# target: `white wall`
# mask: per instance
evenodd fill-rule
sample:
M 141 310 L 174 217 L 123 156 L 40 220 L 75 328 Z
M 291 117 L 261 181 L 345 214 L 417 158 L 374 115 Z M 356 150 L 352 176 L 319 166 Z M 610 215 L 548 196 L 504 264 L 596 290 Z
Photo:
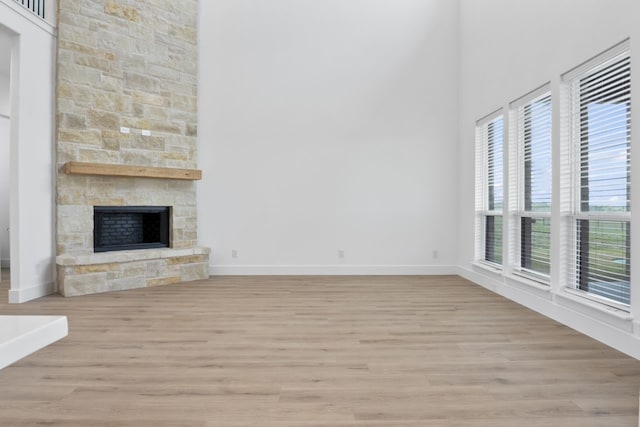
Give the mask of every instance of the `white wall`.
M 640 341 L 634 333 L 634 323 L 625 313 L 604 310 L 566 298 L 559 287 L 559 277 L 552 272 L 552 292 L 540 290 L 473 266 L 474 252 L 474 189 L 475 121 L 501 107 L 508 108 L 509 102 L 550 81 L 554 98 L 554 123 L 559 117 L 557 97 L 560 85 L 560 75 L 630 36 L 633 26 L 638 27 L 640 20 L 631 18 L 632 0 L 481 0 L 461 0 L 460 77 L 460 111 L 459 115 L 460 155 L 458 262 L 460 274 L 497 292 L 605 342 L 636 357 L 640 357 Z M 558 167 L 553 178 L 558 181 Z M 560 244 L 555 243 L 556 255 Z
M 31 16 L 26 16 L 13 5 L 0 0 L 0 24 L 13 35 L 11 74 L 11 161 L 10 171 L 12 183 L 10 194 L 11 248 L 11 263 L 12 277 L 9 302 L 23 302 L 55 291 L 54 278 L 54 182 L 53 135 L 54 113 L 53 105 L 55 29 L 43 21 L 35 23 Z
M 10 255 L 9 246 L 9 234 L 7 230 L 9 227 L 9 141 L 10 130 L 8 117 L 10 113 L 10 83 L 9 76 L 0 73 L 0 267 L 8 267 Z M 0 63 L 9 63 L 10 54 L 10 50 L 0 48 Z M 0 33 L 0 39 L 4 35 Z M 0 41 L 0 46 L 4 45 Z
M 10 116 L 10 89 L 9 76 L 0 73 L 0 116 Z M 10 55 L 10 51 L 8 52 L 0 51 L 0 56 Z
M 0 267 L 8 267 L 8 263 L 10 258 L 9 241 L 9 234 L 7 230 L 9 227 L 9 167 L 9 119 L 0 115 Z
M 222 0 L 200 3 L 199 162 L 205 174 L 199 188 L 199 243 L 213 248 L 212 274 L 265 273 L 451 273 L 456 260 L 457 158 L 457 3 L 449 0 L 327 0 L 323 1 L 297 0 Z M 339 258 L 338 250 L 344 250 L 344 259 Z

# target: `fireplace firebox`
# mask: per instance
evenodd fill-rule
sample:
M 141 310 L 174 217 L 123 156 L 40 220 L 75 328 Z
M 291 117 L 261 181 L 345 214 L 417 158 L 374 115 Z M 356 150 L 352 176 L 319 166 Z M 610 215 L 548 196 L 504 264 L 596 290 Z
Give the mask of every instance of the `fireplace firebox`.
M 165 206 L 117 206 L 94 206 L 94 252 L 119 251 L 170 247 L 169 237 L 170 217 L 171 207 Z

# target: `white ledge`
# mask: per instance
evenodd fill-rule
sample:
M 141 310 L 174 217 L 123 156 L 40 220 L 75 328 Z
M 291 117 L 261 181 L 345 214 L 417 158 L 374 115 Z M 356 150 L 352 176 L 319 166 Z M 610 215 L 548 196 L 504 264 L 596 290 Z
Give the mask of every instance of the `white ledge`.
M 170 248 L 154 249 L 148 249 L 125 251 L 119 251 L 98 253 L 81 255 L 65 254 L 56 257 L 56 264 L 61 266 L 93 265 L 100 264 L 117 263 L 159 259 L 196 255 L 204 255 L 210 253 L 210 248 L 202 247 L 193 247 L 195 248 L 174 249 Z
M 44 347 L 53 343 L 68 335 L 68 326 L 66 316 L 0 316 L 0 369 L 1 369 Z
M 514 282 L 522 284 L 539 290 L 545 292 L 550 292 L 551 290 L 550 284 L 541 281 L 534 278 L 518 272 L 505 273 L 505 280 L 509 280 L 510 282 Z
M 564 288 L 555 295 L 558 297 L 558 303 L 574 309 L 574 310 L 582 312 L 590 316 L 609 323 L 613 323 L 622 328 L 630 328 L 629 324 L 633 319 L 629 311 L 623 310 L 594 300 L 589 297 L 571 289 Z M 624 322 L 624 326 L 620 326 L 620 321 Z
M 504 271 L 502 267 L 501 267 L 496 264 L 491 264 L 486 262 L 480 261 L 476 261 L 472 263 L 472 267 L 476 268 L 484 270 L 484 271 L 499 275 L 502 275 Z
M 50 34 L 56 37 L 57 31 L 55 24 L 55 8 L 51 7 L 56 2 L 47 2 L 48 11 L 54 11 L 53 15 L 46 19 L 43 19 L 14 0 L 0 0 L 0 7 L 4 6 L 21 16 L 32 23 L 36 26 Z

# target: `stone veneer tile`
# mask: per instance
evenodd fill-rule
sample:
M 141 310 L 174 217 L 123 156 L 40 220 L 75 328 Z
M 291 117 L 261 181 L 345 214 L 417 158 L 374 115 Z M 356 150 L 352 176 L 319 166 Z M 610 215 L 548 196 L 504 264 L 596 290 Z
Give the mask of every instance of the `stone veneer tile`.
M 148 283 L 161 284 L 179 277 L 182 281 L 208 276 L 208 251 L 195 247 L 197 240 L 197 215 L 195 186 L 193 182 L 182 181 L 65 175 L 60 171 L 65 162 L 78 161 L 185 168 L 197 168 L 197 44 L 198 0 L 182 0 L 178 3 L 164 0 L 145 0 L 134 2 L 123 0 L 59 0 L 57 96 L 57 151 L 58 167 L 57 192 L 57 259 L 60 287 L 65 296 L 144 286 Z M 95 205 L 115 206 L 140 205 L 172 206 L 172 248 L 163 252 L 93 254 L 93 209 Z M 132 128 L 129 134 L 120 133 L 120 125 Z M 151 130 L 151 136 L 141 136 L 141 129 Z M 185 257 L 175 265 L 167 259 Z
M 168 265 L 167 261 L 175 258 L 134 260 L 129 262 L 84 265 L 76 266 L 70 266 L 58 265 L 58 271 L 60 292 L 67 297 L 98 293 L 108 291 L 126 290 L 150 286 L 157 286 L 204 279 L 208 278 L 208 255 L 179 257 L 182 263 L 173 265 Z M 149 271 L 153 272 L 152 276 L 147 275 Z
M 209 267 L 208 262 L 204 263 L 190 264 L 184 264 L 180 266 L 180 274 L 183 280 L 183 281 L 187 281 L 200 280 L 208 277 L 208 271 Z
M 147 279 L 146 284 L 147 287 L 172 284 L 180 283 L 182 280 L 181 276 L 171 276 L 169 277 L 160 277 L 151 279 Z
M 70 271 L 74 275 L 84 275 L 94 273 L 105 273 L 111 271 L 116 271 L 120 269 L 120 264 L 116 263 L 108 263 L 110 264 L 89 265 L 85 265 L 73 267 Z
M 121 264 L 121 277 L 146 277 L 147 270 L 146 261 L 140 261 L 136 262 L 125 263 Z
M 110 290 L 107 281 L 107 277 L 106 273 L 90 273 L 92 274 L 72 275 L 68 274 L 64 276 L 62 283 L 59 283 L 61 292 L 65 297 L 104 292 Z
M 176 249 L 172 248 L 152 249 L 128 251 L 107 252 L 77 256 L 68 254 L 60 255 L 56 258 L 57 265 L 62 266 L 87 265 L 113 263 L 119 263 L 146 260 L 161 260 L 174 257 L 181 257 L 195 255 L 209 255 L 211 249 L 203 247 L 192 247 L 185 249 Z
M 57 96 L 58 124 L 58 158 L 60 162 L 81 161 L 138 165 L 195 168 L 196 164 L 197 140 L 197 18 L 198 0 L 182 0 L 179 7 L 163 0 L 149 0 L 137 2 L 106 0 L 60 0 L 59 5 Z M 166 194 L 147 181 L 131 183 L 129 179 L 116 193 L 98 194 L 91 180 L 72 176 L 59 178 L 57 199 L 59 206 L 98 205 L 170 205 L 177 209 L 183 206 L 195 206 L 195 183 L 175 183 L 176 193 Z M 87 233 L 87 229 L 79 230 L 65 220 L 64 209 L 59 209 L 58 219 L 59 253 L 91 253 L 92 240 L 86 237 L 86 247 L 79 248 L 77 244 L 67 245 L 65 235 L 72 233 Z M 194 245 L 193 229 L 182 230 L 179 225 L 173 228 L 172 241 L 178 249 Z M 173 219 L 196 221 L 195 209 L 186 216 L 182 215 Z M 119 126 L 132 127 L 131 134 L 120 134 Z M 81 225 L 88 226 L 86 216 L 75 215 Z M 151 137 L 140 135 L 141 128 L 151 130 Z
M 172 265 L 185 264 L 201 263 L 209 258 L 205 255 L 193 255 L 189 256 L 173 257 L 167 259 L 167 265 L 172 266 Z
M 144 287 L 146 283 L 146 278 L 141 276 L 137 276 L 135 277 L 128 277 L 115 279 L 107 281 L 109 291 L 114 291 L 134 289 Z

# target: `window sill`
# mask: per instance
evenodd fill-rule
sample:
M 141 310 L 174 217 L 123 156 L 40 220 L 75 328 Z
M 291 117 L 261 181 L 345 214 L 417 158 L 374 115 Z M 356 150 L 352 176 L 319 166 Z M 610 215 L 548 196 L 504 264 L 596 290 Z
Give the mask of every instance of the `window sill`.
M 508 280 L 534 288 L 542 291 L 549 292 L 551 291 L 551 287 L 549 283 L 545 283 L 540 280 L 537 280 L 528 276 L 528 275 L 519 272 L 519 271 L 515 271 L 505 276 Z
M 632 333 L 633 327 L 632 322 L 633 318 L 629 311 L 623 310 L 592 299 L 579 292 L 567 288 L 563 288 L 556 294 L 556 302 L 560 305 L 574 310 L 592 318 L 594 318 Z
M 495 274 L 502 275 L 503 271 L 503 269 L 501 265 L 495 264 L 490 263 L 479 260 L 472 263 L 472 267 L 479 268 L 484 270 Z
M 597 308 L 604 312 L 611 313 L 622 319 L 631 319 L 630 310 L 618 307 L 612 304 L 609 304 L 605 301 L 600 301 L 596 298 L 590 297 L 588 294 L 569 288 L 564 287 L 558 295 L 565 298 L 568 298 L 581 303 L 590 307 Z
M 571 289 L 563 288 L 556 291 L 551 287 L 510 272 L 505 272 L 498 266 L 480 261 L 476 261 L 471 264 L 473 270 L 487 278 L 501 283 L 507 287 L 538 296 L 558 306 L 569 310 L 573 312 L 609 325 L 626 332 L 633 333 L 633 318 L 628 311 L 608 305 L 603 302 L 597 301 Z M 484 284 L 486 288 L 501 293 L 494 284 L 490 285 Z

